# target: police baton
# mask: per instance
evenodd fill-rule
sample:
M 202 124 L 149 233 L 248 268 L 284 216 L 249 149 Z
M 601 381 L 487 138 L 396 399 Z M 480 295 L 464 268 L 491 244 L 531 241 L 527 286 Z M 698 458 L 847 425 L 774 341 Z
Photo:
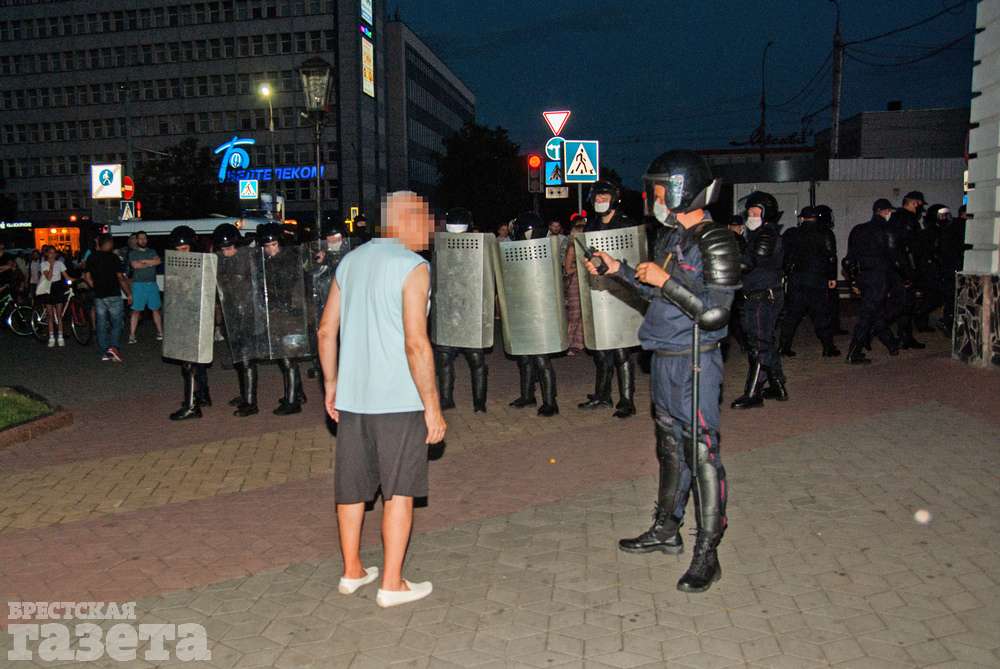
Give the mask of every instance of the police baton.
M 692 403 L 691 416 L 692 461 L 690 464 L 692 481 L 700 500 L 699 478 L 697 474 L 698 468 L 699 406 L 700 370 L 700 325 L 696 317 L 693 321 L 692 342 L 692 386 L 691 399 Z

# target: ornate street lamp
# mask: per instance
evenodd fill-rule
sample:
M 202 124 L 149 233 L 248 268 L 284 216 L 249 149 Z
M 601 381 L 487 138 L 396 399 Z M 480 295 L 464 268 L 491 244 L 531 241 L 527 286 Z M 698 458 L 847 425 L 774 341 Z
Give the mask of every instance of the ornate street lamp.
M 313 119 L 315 131 L 315 228 L 317 241 L 321 241 L 322 204 L 321 183 L 321 138 L 323 118 L 328 106 L 328 100 L 331 86 L 332 72 L 329 63 L 318 57 L 313 57 L 302 64 L 299 69 L 305 101 L 305 115 Z

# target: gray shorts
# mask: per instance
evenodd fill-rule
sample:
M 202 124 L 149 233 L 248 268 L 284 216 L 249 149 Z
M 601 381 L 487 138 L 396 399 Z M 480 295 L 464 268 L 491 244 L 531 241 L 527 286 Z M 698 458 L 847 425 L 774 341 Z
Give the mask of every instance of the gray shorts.
M 428 462 L 427 431 L 423 411 L 383 414 L 359 414 L 341 411 L 338 424 L 335 463 L 335 504 L 349 504 L 372 501 L 381 487 L 383 500 L 387 500 L 396 495 L 416 497 L 426 497 L 428 493 Z

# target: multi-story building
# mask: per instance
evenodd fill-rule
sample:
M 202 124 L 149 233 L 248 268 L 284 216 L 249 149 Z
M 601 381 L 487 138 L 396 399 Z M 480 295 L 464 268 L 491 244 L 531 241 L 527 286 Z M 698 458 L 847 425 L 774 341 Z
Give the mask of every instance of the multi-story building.
M 387 22 L 385 34 L 385 49 L 387 65 L 387 111 L 389 144 L 392 148 L 388 157 L 388 182 L 390 190 L 408 189 L 431 198 L 438 179 L 437 159 L 444 153 L 444 140 L 467 123 L 475 120 L 475 97 L 460 79 L 398 18 Z
M 383 0 L 106 0 L 0 0 L 0 190 L 16 199 L 19 218 L 42 224 L 67 221 L 70 214 L 90 210 L 90 164 L 123 163 L 130 174 L 188 136 L 213 149 L 235 138 L 256 140 L 245 146 L 252 168 L 311 166 L 315 163 L 314 126 L 301 116 L 304 105 L 298 67 L 309 58 L 320 57 L 333 67 L 332 95 L 322 134 L 322 198 L 325 211 L 346 215 L 353 205 L 374 212 L 388 185 L 384 9 Z M 288 214 L 311 222 L 315 187 L 306 170 L 278 169 L 262 175 L 278 177 L 277 192 L 285 196 Z M 271 87 L 274 129 L 269 133 L 269 105 L 259 92 L 264 83 Z M 264 178 L 259 189 L 268 193 L 272 185 Z M 136 183 L 136 196 L 141 201 L 143 184 Z

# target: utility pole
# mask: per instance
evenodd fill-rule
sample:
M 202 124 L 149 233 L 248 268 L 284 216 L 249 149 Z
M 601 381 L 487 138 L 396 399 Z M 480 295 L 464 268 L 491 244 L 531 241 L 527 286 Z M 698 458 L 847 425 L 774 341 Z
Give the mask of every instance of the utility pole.
M 837 0 L 829 0 L 836 6 L 836 23 L 833 41 L 832 97 L 831 111 L 832 115 L 831 130 L 831 143 L 830 152 L 832 158 L 837 158 L 839 154 L 840 126 L 843 67 L 844 49 L 844 44 L 841 33 L 840 7 Z
M 760 136 L 761 152 L 760 156 L 761 162 L 765 162 L 766 158 L 767 131 L 766 128 L 766 58 L 768 50 L 774 43 L 774 40 L 769 40 L 763 51 L 762 57 L 761 78 L 760 118 Z

